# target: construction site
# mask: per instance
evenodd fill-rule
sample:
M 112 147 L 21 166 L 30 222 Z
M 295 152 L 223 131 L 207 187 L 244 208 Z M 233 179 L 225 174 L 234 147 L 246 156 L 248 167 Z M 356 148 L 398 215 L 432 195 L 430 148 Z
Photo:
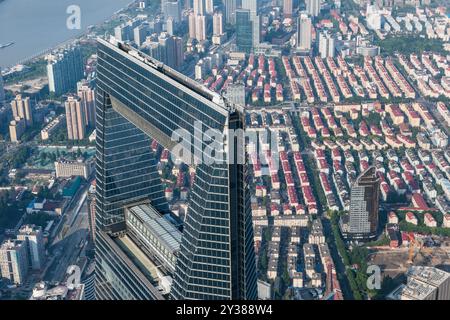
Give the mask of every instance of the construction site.
M 396 278 L 406 272 L 410 266 L 422 266 L 437 267 L 446 271 L 450 271 L 450 238 L 436 237 L 423 237 L 417 234 L 407 233 L 403 237 L 402 245 L 394 249 L 389 246 L 369 247 L 368 265 L 378 265 L 382 272 L 383 277 L 388 275 L 392 278 Z

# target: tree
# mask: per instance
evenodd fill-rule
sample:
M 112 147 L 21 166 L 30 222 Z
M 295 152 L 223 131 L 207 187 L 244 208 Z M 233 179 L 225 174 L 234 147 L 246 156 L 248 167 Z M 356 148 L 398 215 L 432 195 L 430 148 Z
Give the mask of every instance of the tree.
M 398 283 L 388 275 L 386 275 L 383 279 L 381 285 L 381 289 L 379 290 L 378 291 L 374 297 L 374 299 L 383 299 L 393 290 L 394 290 Z

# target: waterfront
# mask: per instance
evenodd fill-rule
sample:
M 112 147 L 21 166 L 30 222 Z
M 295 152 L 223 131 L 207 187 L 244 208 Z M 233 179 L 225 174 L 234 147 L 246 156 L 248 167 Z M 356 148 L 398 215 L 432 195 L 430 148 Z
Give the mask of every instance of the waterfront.
M 44 51 L 72 38 L 76 37 L 83 33 L 88 26 L 100 23 L 107 19 L 116 12 L 129 4 L 132 0 L 42 0 L 38 1 L 34 0 L 6 0 L 0 3 L 0 44 L 5 44 L 10 42 L 14 42 L 14 44 L 0 50 L 0 67 L 9 67 L 36 54 Z M 77 30 L 69 30 L 65 24 L 69 15 L 66 11 L 69 5 L 78 5 L 81 10 L 81 29 Z

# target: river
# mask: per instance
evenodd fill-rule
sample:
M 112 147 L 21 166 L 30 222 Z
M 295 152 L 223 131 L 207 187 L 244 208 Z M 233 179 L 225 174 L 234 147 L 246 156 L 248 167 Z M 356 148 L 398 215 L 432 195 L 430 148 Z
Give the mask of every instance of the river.
M 0 2 L 0 45 L 14 42 L 13 45 L 0 49 L 0 67 L 9 67 L 16 64 L 21 61 L 79 35 L 83 33 L 88 26 L 97 24 L 106 20 L 119 10 L 127 6 L 132 0 L 5 0 Z M 68 7 L 72 5 L 76 5 L 80 8 L 81 28 L 72 30 L 67 27 L 67 20 L 70 14 L 66 12 Z

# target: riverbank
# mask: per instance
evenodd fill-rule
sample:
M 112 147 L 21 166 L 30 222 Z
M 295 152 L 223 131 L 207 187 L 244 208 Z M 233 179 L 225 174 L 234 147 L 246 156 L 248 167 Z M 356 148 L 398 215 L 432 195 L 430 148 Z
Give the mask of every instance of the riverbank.
M 94 2 L 87 0 L 79 0 L 78 4 L 81 10 L 81 18 L 82 30 L 76 30 L 67 29 L 65 23 L 69 15 L 66 11 L 72 0 L 59 0 L 56 4 L 51 0 L 43 0 L 38 4 L 33 0 L 17 0 L 12 2 L 2 0 L 0 12 L 0 29 L 9 31 L 0 33 L 0 43 L 16 42 L 13 46 L 1 50 L 0 66 L 3 70 L 21 64 L 27 64 L 41 58 L 53 50 L 61 47 L 80 39 L 103 34 L 102 32 L 96 33 L 96 30 L 102 30 L 102 26 L 116 20 L 124 13 L 135 7 L 137 0 L 118 0 L 113 3 L 109 4 L 109 0 L 98 0 Z M 20 15 L 22 23 L 16 20 Z

